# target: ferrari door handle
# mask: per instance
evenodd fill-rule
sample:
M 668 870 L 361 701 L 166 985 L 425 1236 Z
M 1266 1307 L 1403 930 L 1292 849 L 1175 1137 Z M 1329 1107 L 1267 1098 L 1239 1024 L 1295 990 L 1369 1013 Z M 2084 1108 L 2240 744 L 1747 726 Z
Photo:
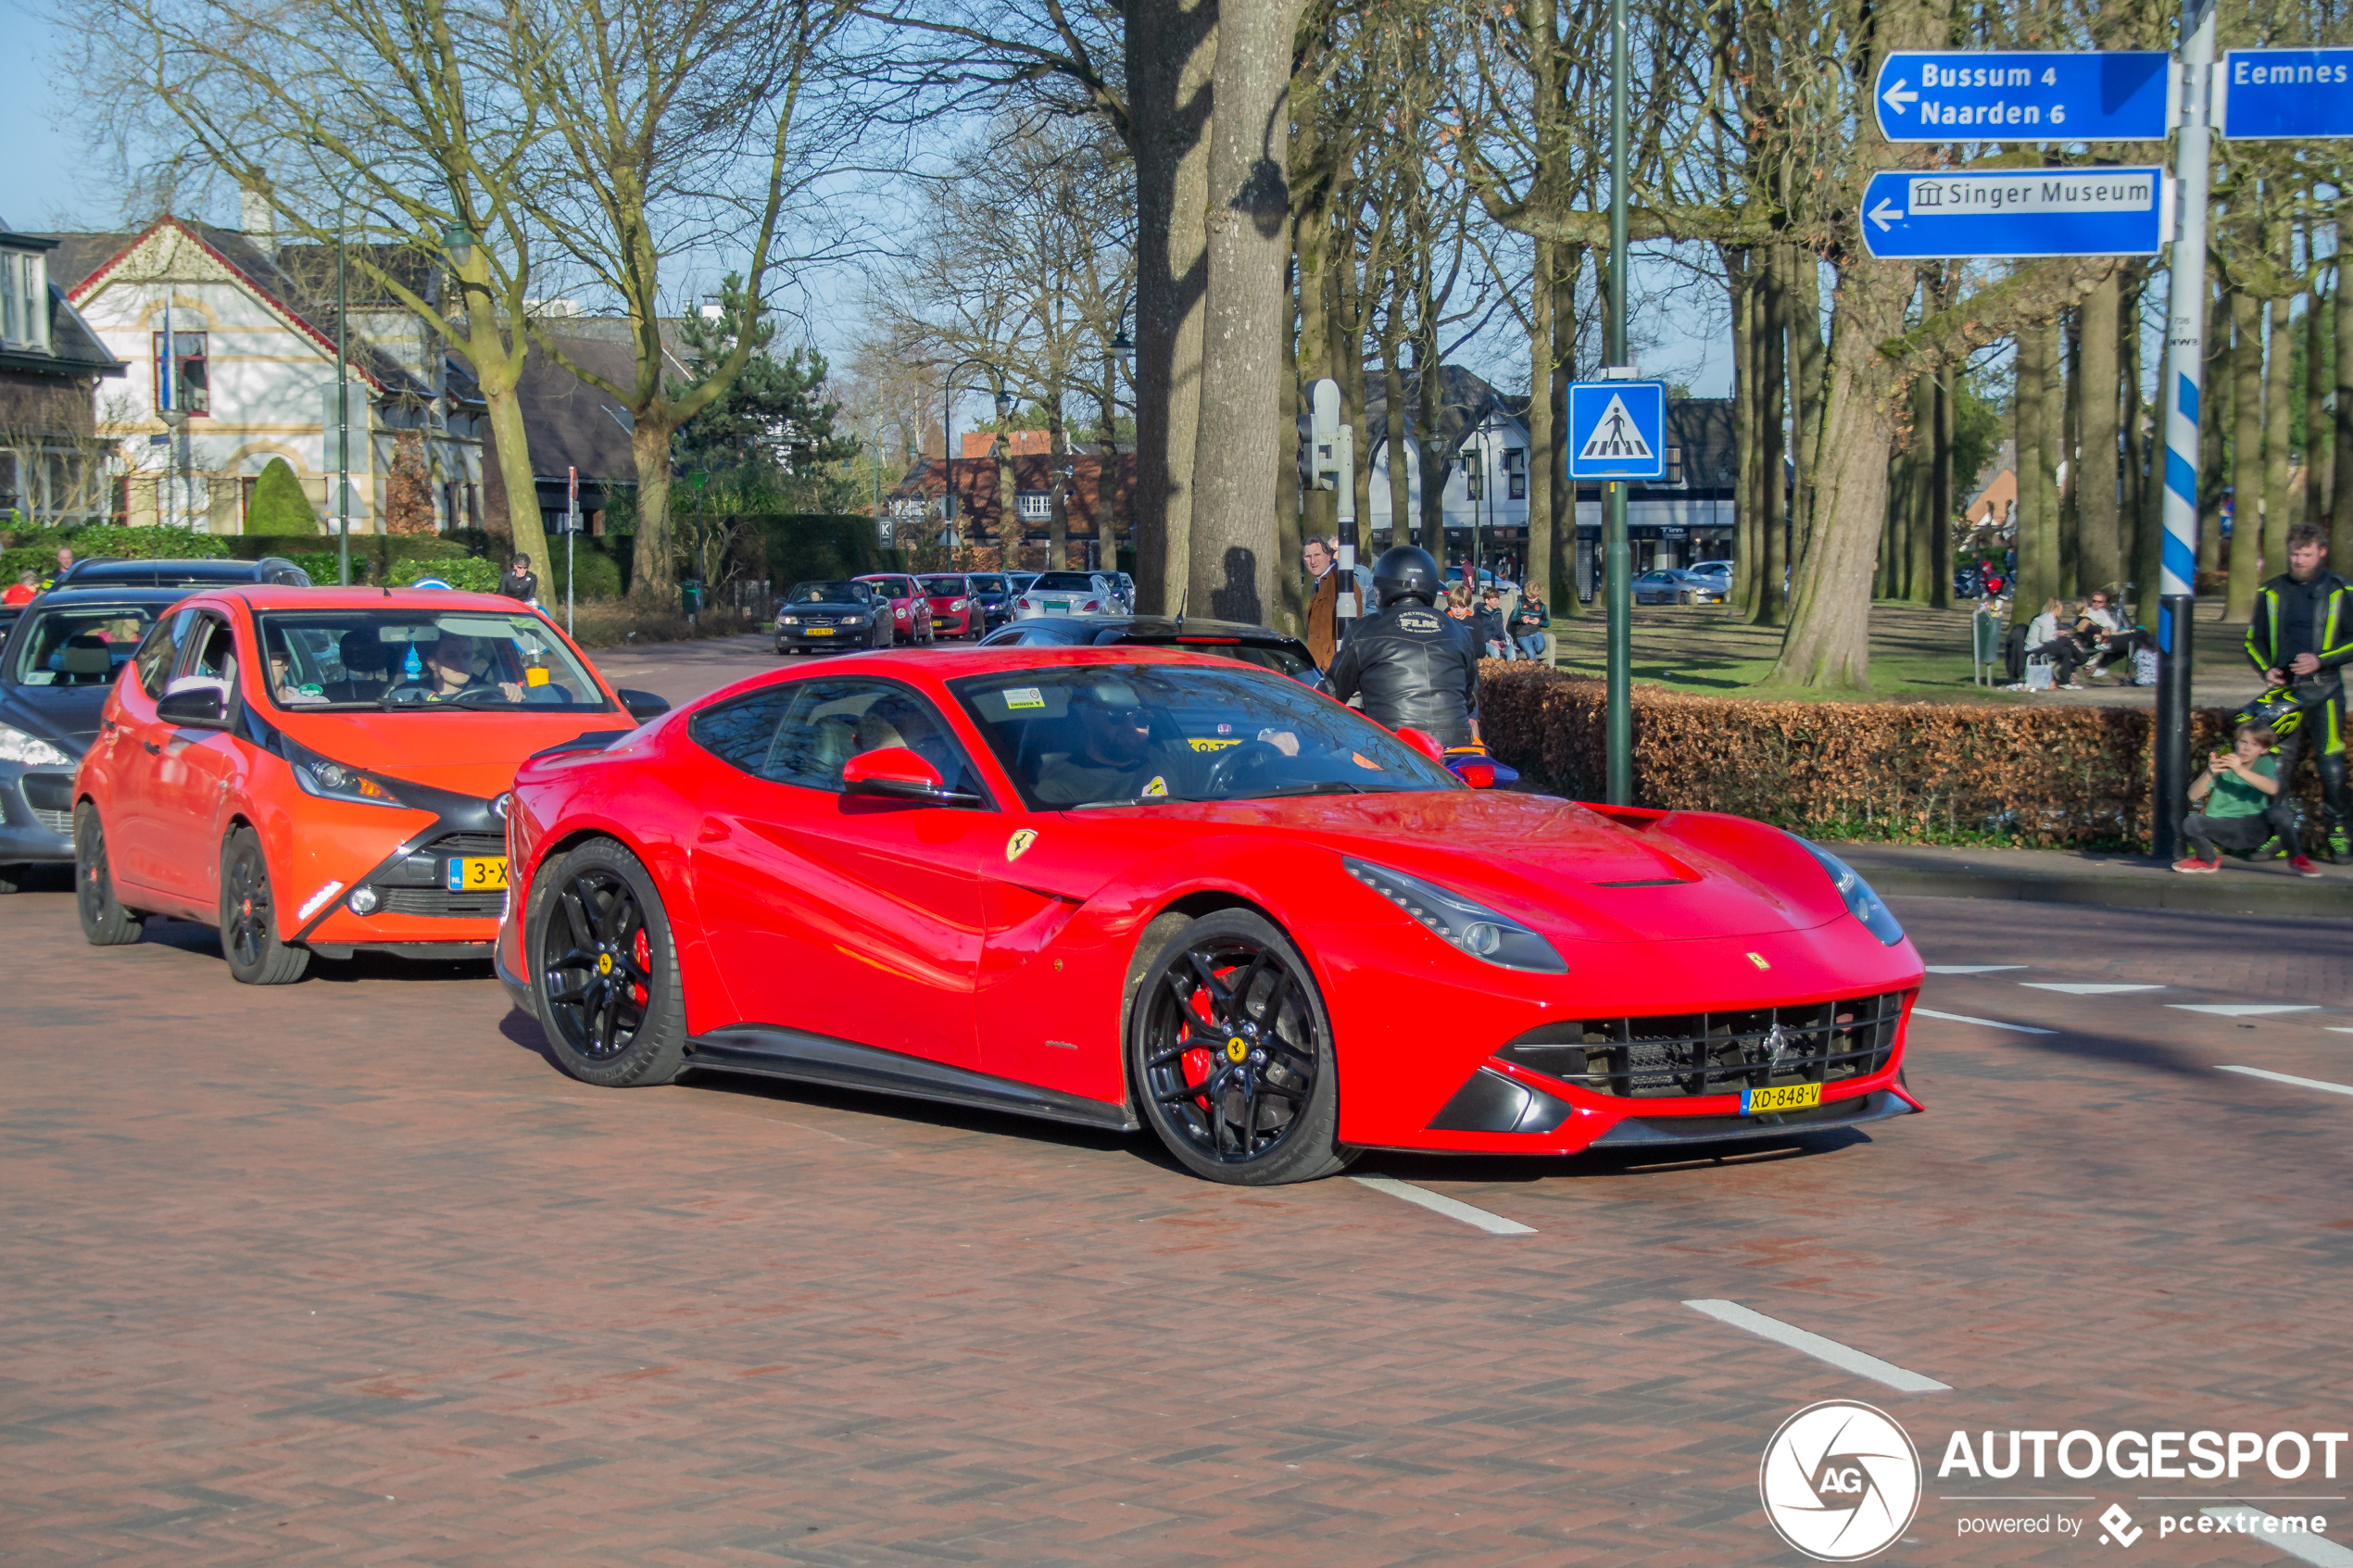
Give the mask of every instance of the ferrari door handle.
M 725 840 L 731 836 L 731 830 L 726 823 L 716 819 L 706 819 L 699 827 L 698 834 L 698 843 L 714 843 Z
M 156 743 L 151 740 L 143 739 L 142 744 L 145 751 L 153 756 L 160 753 L 161 747 Z

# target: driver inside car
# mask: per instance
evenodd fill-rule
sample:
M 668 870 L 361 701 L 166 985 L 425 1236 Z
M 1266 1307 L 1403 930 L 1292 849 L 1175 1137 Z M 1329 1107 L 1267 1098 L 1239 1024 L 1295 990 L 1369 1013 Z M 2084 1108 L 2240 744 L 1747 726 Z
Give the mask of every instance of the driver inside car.
M 1184 795 L 1184 771 L 1191 767 L 1190 751 L 1154 738 L 1148 715 L 1133 688 L 1125 683 L 1106 681 L 1075 690 L 1070 696 L 1071 750 L 1045 752 L 1036 774 L 1035 793 L 1041 805 L 1054 807 L 1120 802 Z
M 475 675 L 473 638 L 444 631 L 424 661 L 424 669 L 421 677 L 401 684 L 406 687 L 422 684 L 424 701 L 451 701 L 470 692 L 496 689 L 510 703 L 522 700 L 522 688 L 519 684 L 486 680 Z

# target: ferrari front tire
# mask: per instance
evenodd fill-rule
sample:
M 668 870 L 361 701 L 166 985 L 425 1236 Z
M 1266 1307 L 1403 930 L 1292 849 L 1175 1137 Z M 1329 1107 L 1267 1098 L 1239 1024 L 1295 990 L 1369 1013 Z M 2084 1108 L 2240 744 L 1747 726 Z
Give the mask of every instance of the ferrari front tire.
M 223 955 L 233 978 L 245 985 L 273 985 L 295 983 L 304 976 L 311 955 L 307 948 L 285 944 L 279 938 L 271 878 L 261 843 L 254 829 L 240 826 L 226 836 L 222 844 L 219 934 Z
M 593 839 L 573 848 L 536 875 L 525 926 L 535 1010 L 554 1060 L 566 1073 L 592 1085 L 614 1087 L 669 1084 L 683 1068 L 687 1039 L 681 981 L 673 935 L 652 876 L 633 853 L 612 839 Z
M 143 918 L 120 905 L 113 882 L 105 837 L 96 808 L 85 799 L 76 807 L 74 821 L 76 864 L 77 910 L 86 942 L 97 946 L 128 945 L 141 939 Z
M 1195 1174 L 1227 1184 L 1271 1186 L 1336 1174 L 1353 1156 L 1337 1143 L 1338 1081 L 1328 1017 L 1307 963 L 1278 928 L 1252 911 L 1227 909 L 1173 927 L 1155 922 L 1161 946 L 1147 964 L 1132 1002 L 1127 1041 L 1128 1074 L 1144 1119 L 1177 1160 Z

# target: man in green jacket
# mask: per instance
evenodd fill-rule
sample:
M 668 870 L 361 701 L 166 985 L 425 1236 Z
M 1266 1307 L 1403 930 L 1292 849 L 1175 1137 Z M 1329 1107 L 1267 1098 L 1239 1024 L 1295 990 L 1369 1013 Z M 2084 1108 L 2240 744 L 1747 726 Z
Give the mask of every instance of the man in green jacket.
M 2338 864 L 2353 860 L 2353 835 L 2348 835 L 2344 665 L 2353 660 L 2353 585 L 2326 569 L 2327 532 L 2316 524 L 2303 523 L 2288 531 L 2288 571 L 2267 582 L 2258 593 L 2246 643 L 2249 659 L 2270 685 L 2293 690 L 2301 721 L 2280 741 L 2278 772 L 2282 791 L 2292 791 L 2296 762 L 2305 750 L 2310 750 L 2321 780 L 2325 836 L 2330 858 Z M 2292 847 L 2296 862 L 2305 861 L 2301 844 Z

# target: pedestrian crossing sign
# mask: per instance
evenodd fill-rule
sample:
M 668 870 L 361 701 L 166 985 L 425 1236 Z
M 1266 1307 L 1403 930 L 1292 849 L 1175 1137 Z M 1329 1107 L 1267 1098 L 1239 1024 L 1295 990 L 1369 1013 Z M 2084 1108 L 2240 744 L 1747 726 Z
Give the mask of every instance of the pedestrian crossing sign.
M 1665 476 L 1665 385 L 1658 382 L 1607 381 L 1571 383 L 1568 392 L 1569 475 L 1576 480 L 1655 480 Z

